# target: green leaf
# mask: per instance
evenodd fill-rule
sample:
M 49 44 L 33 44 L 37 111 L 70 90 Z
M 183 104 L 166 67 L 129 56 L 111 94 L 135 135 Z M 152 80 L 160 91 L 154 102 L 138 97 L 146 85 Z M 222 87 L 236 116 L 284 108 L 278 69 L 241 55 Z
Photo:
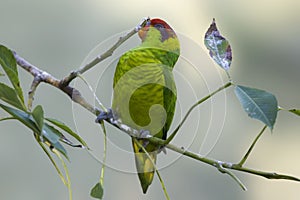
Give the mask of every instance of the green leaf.
M 44 127 L 43 129 L 42 136 L 47 139 L 47 140 L 52 146 L 52 147 L 56 149 L 61 153 L 68 159 L 67 152 L 63 146 L 59 142 L 62 137 L 65 137 L 59 131 L 50 125 L 46 123 L 44 123 Z
M 55 138 L 58 137 L 58 140 L 56 141 L 65 139 L 65 137 L 61 132 L 51 125 L 47 123 L 44 124 L 48 127 L 48 128 L 52 130 L 52 132 L 56 135 Z
M 68 159 L 67 153 L 63 146 L 59 143 L 60 139 L 64 139 L 65 137 L 57 130 L 53 127 L 47 124 L 48 123 L 40 122 L 39 120 L 43 119 L 42 114 L 43 114 L 42 109 L 37 107 L 34 112 L 33 111 L 35 117 L 29 113 L 10 107 L 4 105 L 0 103 L 0 107 L 14 117 L 12 119 L 16 119 L 29 128 L 40 137 L 42 142 L 47 143 L 51 147 L 49 148 L 54 148 L 58 150 L 61 153 Z M 42 127 L 42 129 L 39 128 Z M 36 121 L 38 120 L 39 122 Z
M 298 109 L 289 109 L 291 110 L 287 110 L 290 112 L 299 116 L 300 116 L 300 110 Z
M 209 51 L 209 53 L 213 60 L 221 67 L 226 70 L 229 70 L 231 64 L 232 58 L 232 54 L 231 47 L 228 41 L 221 35 L 216 26 L 215 19 L 213 19 L 213 21 L 206 33 L 205 35 L 204 42 L 206 46 Z
M 73 137 L 84 146 L 87 147 L 87 144 L 86 143 L 78 134 L 71 130 L 71 128 L 70 128 L 62 122 L 61 122 L 56 119 L 50 118 L 46 118 L 47 122 L 48 121 L 54 125 L 60 128 L 71 135 Z
M 32 130 L 32 131 L 36 133 L 40 133 L 40 131 L 36 125 L 37 124 L 33 121 L 31 116 L 30 113 L 25 112 L 8 106 L 6 106 L 0 103 L 0 107 L 11 115 L 16 119 Z
M 0 45 L 0 64 L 4 70 L 13 86 L 15 89 L 21 101 L 24 105 L 24 99 L 22 89 L 20 86 L 20 83 L 18 75 L 17 66 L 15 58 L 13 54 L 9 49 L 2 45 Z
M 46 123 L 44 123 L 44 125 L 42 135 L 44 137 L 52 144 L 59 142 L 60 138 L 62 134 L 57 130 L 53 127 Z
M 92 189 L 90 193 L 91 196 L 98 199 L 102 199 L 103 197 L 103 188 L 100 182 L 98 182 Z
M 4 76 L 6 75 L 1 72 L 0 73 L 0 76 Z
M 52 147 L 56 148 L 59 151 L 67 158 L 67 153 L 63 146 L 59 143 L 62 134 L 56 133 L 59 132 L 49 125 L 45 123 L 41 132 L 40 130 L 33 118 L 29 113 L 10 107 L 4 105 L 0 103 L 0 107 L 11 115 L 12 115 L 14 119 L 16 119 L 29 128 L 40 137 L 43 138 L 42 142 L 48 141 Z
M 35 107 L 32 113 L 33 118 L 36 123 L 36 124 L 40 131 L 41 130 L 43 129 L 44 121 L 44 112 L 42 106 L 39 105 Z
M 58 136 L 60 141 L 64 142 L 64 143 L 69 145 L 73 147 L 78 147 L 82 148 L 82 145 L 76 145 L 74 144 L 69 140 L 58 130 L 54 127 L 48 124 L 46 125 L 53 130 L 51 131 Z
M 16 91 L 12 88 L 2 83 L 0 83 L 0 99 L 9 104 L 15 107 L 24 111 L 26 111 L 26 107 L 23 103 L 19 98 L 17 95 Z
M 276 97 L 272 94 L 263 90 L 237 85 L 235 88 L 235 93 L 237 97 L 242 105 L 245 111 L 248 115 L 249 117 L 257 119 L 263 122 L 264 123 L 272 130 L 276 120 L 278 110 L 278 106 L 277 102 Z

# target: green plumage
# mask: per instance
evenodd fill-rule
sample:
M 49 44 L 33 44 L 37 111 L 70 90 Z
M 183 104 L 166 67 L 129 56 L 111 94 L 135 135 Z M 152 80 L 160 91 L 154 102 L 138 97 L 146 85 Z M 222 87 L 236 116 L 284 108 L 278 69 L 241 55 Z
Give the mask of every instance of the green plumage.
M 174 115 L 176 102 L 176 89 L 172 71 L 175 64 L 179 56 L 179 43 L 177 37 L 171 37 L 163 41 L 159 30 L 152 27 L 148 31 L 147 36 L 141 45 L 127 52 L 120 58 L 116 68 L 113 82 L 114 92 L 112 106 L 114 117 L 121 120 L 123 124 L 125 124 L 137 130 L 147 130 L 156 137 L 166 139 L 168 130 L 171 124 Z M 152 183 L 154 172 L 154 167 L 152 163 L 145 153 L 132 141 L 135 154 L 136 165 L 143 192 L 146 193 L 148 186 Z M 151 144 L 147 144 L 142 140 L 138 140 L 145 148 L 155 163 L 156 161 L 156 156 L 161 147 Z

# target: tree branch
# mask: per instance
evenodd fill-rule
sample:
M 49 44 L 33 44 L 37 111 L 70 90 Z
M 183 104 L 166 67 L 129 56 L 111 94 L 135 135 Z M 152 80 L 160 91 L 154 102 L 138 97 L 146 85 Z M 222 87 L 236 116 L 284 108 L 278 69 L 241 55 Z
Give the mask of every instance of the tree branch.
M 100 62 L 112 55 L 115 50 L 122 44 L 146 25 L 150 18 L 145 18 L 142 22 L 126 35 L 122 37 L 120 37 L 118 41 L 108 50 L 104 53 L 98 56 L 85 66 L 81 67 L 77 70 L 72 72 L 66 77 L 61 80 L 58 79 L 46 72 L 41 70 L 27 61 L 23 58 L 13 51 L 14 56 L 18 65 L 33 75 L 34 79 L 31 86 L 29 93 L 28 107 L 30 111 L 31 110 L 34 94 L 40 82 L 44 82 L 49 84 L 59 89 L 68 95 L 72 100 L 85 108 L 91 112 L 97 115 L 99 114 L 101 110 L 93 106 L 86 101 L 78 90 L 70 86 L 69 87 L 69 83 L 79 75 L 82 74 L 90 69 Z
M 268 179 L 282 179 L 300 182 L 300 179 L 296 177 L 288 175 L 280 174 L 273 172 L 268 172 L 256 170 L 255 169 L 247 168 L 243 167 L 238 164 L 234 164 L 227 162 L 219 161 L 214 159 L 210 159 L 205 157 L 202 157 L 192 152 L 184 150 L 184 149 L 171 144 L 167 144 L 169 145 L 166 145 L 166 148 L 170 149 L 176 152 L 202 162 L 218 168 L 221 166 L 223 168 L 230 169 L 243 172 L 267 178 Z M 153 140 L 154 137 L 150 139 Z
M 112 54 L 114 50 L 135 33 L 137 32 L 138 28 L 141 28 L 147 20 L 144 20 L 143 23 L 125 36 L 120 38 L 115 45 L 106 52 L 95 59 L 85 66 L 73 72 L 68 76 L 61 80 L 58 79 L 46 72 L 31 64 L 15 52 L 13 52 L 18 65 L 31 74 L 34 78 L 34 83 L 31 88 L 30 92 L 35 91 L 40 82 L 44 82 L 57 88 L 69 96 L 71 100 L 77 103 L 98 117 L 101 111 L 99 108 L 95 107 L 88 103 L 76 88 L 69 86 L 69 83 L 80 74 L 81 74 L 88 70 Z M 300 181 L 300 179 L 292 176 L 270 172 L 261 171 L 244 167 L 242 166 L 247 158 L 257 140 L 255 140 L 242 161 L 238 164 L 234 164 L 204 157 L 176 146 L 169 143 L 174 137 L 193 109 L 200 104 L 211 97 L 218 92 L 233 84 L 229 82 L 212 93 L 198 101 L 190 108 L 182 121 L 168 139 L 169 140 L 164 140 L 148 135 L 147 135 L 142 138 L 158 146 L 164 146 L 169 149 L 176 152 L 193 159 L 207 164 L 217 168 L 220 172 L 225 173 L 232 177 L 242 188 L 246 188 L 244 186 L 234 174 L 226 169 L 239 171 L 271 179 L 283 179 L 295 181 Z M 107 122 L 133 137 L 140 138 L 141 135 L 139 131 L 132 128 L 112 118 L 105 119 Z M 258 137 L 263 133 L 264 129 L 263 129 Z M 33 98 L 33 96 L 29 98 Z
M 27 105 L 29 112 L 32 108 L 32 104 L 34 99 L 34 96 L 35 92 L 41 81 L 38 75 L 36 78 L 35 76 L 31 85 L 30 89 L 28 93 L 28 101 Z
M 50 74 L 44 71 L 33 65 L 20 56 L 15 52 L 13 52 L 15 58 L 18 65 L 31 74 L 34 78 L 34 83 L 29 92 L 29 100 L 30 100 L 34 99 L 31 93 L 36 90 L 36 86 L 40 84 L 37 83 L 43 82 L 53 86 L 59 89 L 69 96 L 71 100 L 77 103 L 86 109 L 95 114 L 99 114 L 100 112 L 99 110 L 87 102 L 78 90 L 68 85 L 67 86 L 63 86 L 61 85 L 61 81 Z M 32 102 L 29 103 L 32 104 Z
M 62 80 L 62 85 L 69 85 L 70 82 L 80 74 L 82 74 L 90 69 L 96 65 L 100 62 L 107 58 L 111 56 L 116 49 L 127 40 L 136 33 L 142 28 L 143 28 L 150 19 L 151 18 L 146 18 L 136 27 L 126 35 L 122 37 L 120 37 L 118 41 L 108 50 L 104 53 L 99 55 L 89 63 L 84 66 L 81 67 L 77 70 L 72 72 L 66 77 Z

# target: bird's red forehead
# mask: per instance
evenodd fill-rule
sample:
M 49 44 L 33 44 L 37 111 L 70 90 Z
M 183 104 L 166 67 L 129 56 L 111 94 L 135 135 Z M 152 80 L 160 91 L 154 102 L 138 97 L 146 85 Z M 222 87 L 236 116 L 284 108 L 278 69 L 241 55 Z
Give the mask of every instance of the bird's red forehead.
M 145 36 L 146 38 L 147 32 L 149 29 L 149 27 L 157 27 L 158 25 L 166 30 L 169 30 L 166 32 L 169 32 L 172 37 L 176 34 L 172 32 L 174 32 L 170 26 L 163 20 L 158 18 L 154 18 L 147 22 L 146 26 L 144 27 L 140 30 L 139 30 L 138 34 L 141 39 L 144 40 Z
M 172 29 L 171 28 L 164 20 L 157 18 L 153 18 L 155 19 L 151 19 L 150 22 L 150 26 L 155 26 L 157 24 L 161 24 L 164 28 L 168 29 Z

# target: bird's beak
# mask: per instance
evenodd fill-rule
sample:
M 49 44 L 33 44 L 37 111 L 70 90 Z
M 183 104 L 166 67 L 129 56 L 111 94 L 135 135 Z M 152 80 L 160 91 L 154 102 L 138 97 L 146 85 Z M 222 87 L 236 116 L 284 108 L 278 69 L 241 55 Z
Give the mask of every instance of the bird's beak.
M 146 25 L 138 31 L 138 34 L 142 41 L 144 41 L 145 38 L 149 29 L 151 22 L 149 19 L 146 23 Z

